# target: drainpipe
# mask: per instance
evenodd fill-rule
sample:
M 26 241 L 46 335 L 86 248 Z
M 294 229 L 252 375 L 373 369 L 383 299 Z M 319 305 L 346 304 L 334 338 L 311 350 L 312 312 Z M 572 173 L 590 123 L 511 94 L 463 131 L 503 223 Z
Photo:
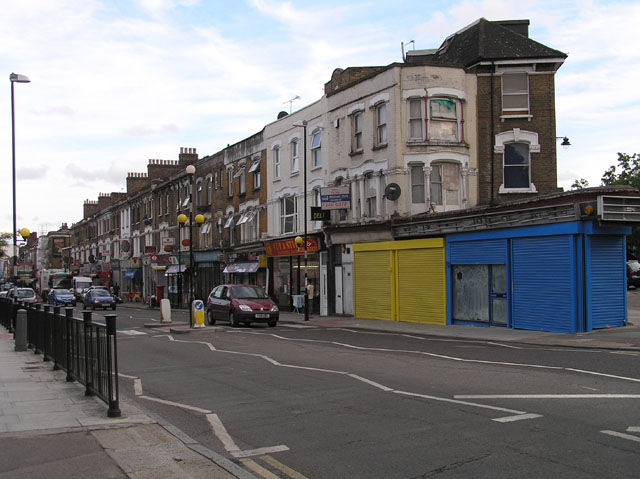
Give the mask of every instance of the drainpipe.
M 490 199 L 489 206 L 493 206 L 494 202 L 494 153 L 495 141 L 494 118 L 494 77 L 495 65 L 492 61 L 492 67 L 490 79 L 490 120 L 491 126 L 490 153 L 490 175 L 491 179 L 490 188 Z

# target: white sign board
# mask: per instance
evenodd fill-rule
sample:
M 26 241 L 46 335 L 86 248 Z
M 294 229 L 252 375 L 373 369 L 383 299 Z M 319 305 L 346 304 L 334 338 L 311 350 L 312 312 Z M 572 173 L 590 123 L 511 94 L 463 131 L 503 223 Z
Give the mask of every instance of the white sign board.
M 338 186 L 336 187 L 322 187 L 320 192 L 321 194 L 321 208 L 326 210 L 345 209 L 350 208 L 350 186 Z

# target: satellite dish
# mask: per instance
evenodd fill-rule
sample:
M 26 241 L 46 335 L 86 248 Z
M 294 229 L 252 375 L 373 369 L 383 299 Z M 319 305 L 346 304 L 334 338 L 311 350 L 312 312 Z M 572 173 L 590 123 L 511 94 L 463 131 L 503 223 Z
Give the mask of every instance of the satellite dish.
M 395 183 L 389 183 L 385 188 L 384 192 L 387 199 L 391 201 L 395 201 L 396 200 L 400 197 L 401 193 L 401 189 L 399 185 Z

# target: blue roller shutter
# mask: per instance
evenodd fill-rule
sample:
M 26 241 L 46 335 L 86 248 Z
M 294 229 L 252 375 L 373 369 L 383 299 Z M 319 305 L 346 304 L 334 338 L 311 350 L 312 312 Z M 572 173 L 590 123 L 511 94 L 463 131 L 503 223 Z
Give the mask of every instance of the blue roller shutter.
M 576 283 L 574 261 L 575 251 L 572 235 L 526 238 L 517 238 L 512 240 L 512 322 L 513 328 L 562 332 L 576 332 Z
M 488 240 L 451 242 L 449 246 L 450 250 L 450 264 L 506 264 L 506 240 L 500 239 L 498 240 Z
M 626 321 L 626 284 L 625 247 L 624 236 L 590 236 L 589 240 L 590 244 L 590 267 L 587 274 L 587 313 L 593 329 L 622 326 Z

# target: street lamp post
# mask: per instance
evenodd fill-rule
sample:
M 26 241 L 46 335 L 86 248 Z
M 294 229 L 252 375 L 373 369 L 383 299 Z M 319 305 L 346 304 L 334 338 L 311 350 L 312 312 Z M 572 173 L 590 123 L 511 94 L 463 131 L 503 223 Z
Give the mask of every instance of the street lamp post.
M 308 287 L 308 247 L 307 212 L 307 121 L 303 120 L 301 124 L 294 124 L 294 126 L 301 126 L 303 129 L 303 180 L 304 183 L 303 192 L 304 197 L 303 202 L 304 214 L 303 212 L 304 230 L 304 235 L 303 239 L 298 236 L 295 240 L 296 244 L 300 247 L 300 239 L 304 244 L 304 300 L 305 298 L 304 318 L 305 322 L 309 320 L 309 306 L 310 306 L 307 289 Z
M 16 180 L 15 157 L 15 119 L 14 96 L 14 83 L 29 83 L 30 81 L 28 77 L 24 75 L 13 73 L 10 74 L 11 92 L 11 103 L 12 125 L 12 171 L 13 193 L 13 228 L 12 232 L 13 242 L 13 262 L 12 266 L 13 280 L 15 285 L 17 273 L 17 267 L 16 262 L 17 258 L 16 247 L 16 234 L 17 230 L 16 221 Z
M 204 215 L 199 214 L 194 217 L 193 212 L 193 177 L 196 170 L 194 165 L 188 165 L 185 170 L 189 178 L 189 258 L 190 264 L 189 305 L 189 320 L 190 328 L 193 328 L 193 303 L 195 299 L 195 290 L 194 286 L 195 278 L 195 265 L 193 251 L 193 222 L 196 221 L 198 228 L 204 221 Z M 186 215 L 182 214 L 178 216 L 178 221 L 183 226 L 187 219 Z

